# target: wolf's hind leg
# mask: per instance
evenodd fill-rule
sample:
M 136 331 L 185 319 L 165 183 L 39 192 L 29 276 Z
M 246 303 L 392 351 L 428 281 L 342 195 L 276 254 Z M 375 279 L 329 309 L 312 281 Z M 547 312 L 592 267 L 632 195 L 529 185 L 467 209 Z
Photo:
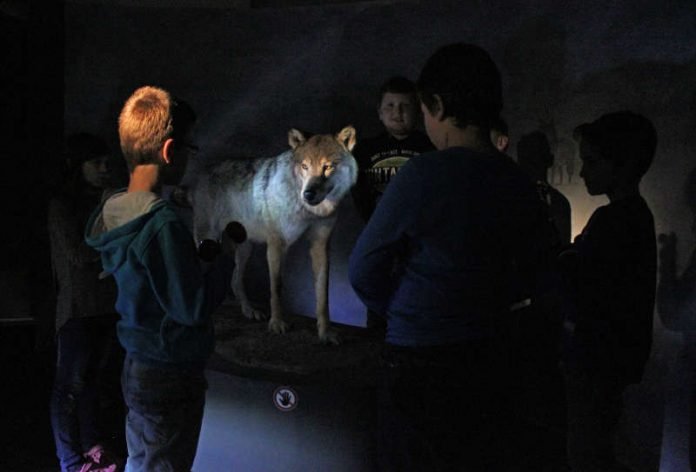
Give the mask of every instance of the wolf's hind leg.
M 244 285 L 244 272 L 252 250 L 252 244 L 248 241 L 239 245 L 235 252 L 235 267 L 232 279 L 232 290 L 235 297 L 240 304 L 243 315 L 248 319 L 263 320 L 267 318 L 266 314 L 252 307 L 247 297 Z

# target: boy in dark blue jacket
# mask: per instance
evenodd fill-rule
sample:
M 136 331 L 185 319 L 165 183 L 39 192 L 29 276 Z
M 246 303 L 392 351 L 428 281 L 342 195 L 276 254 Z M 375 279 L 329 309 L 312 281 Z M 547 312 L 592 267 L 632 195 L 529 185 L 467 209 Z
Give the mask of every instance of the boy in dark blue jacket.
M 172 208 L 159 194 L 162 184 L 177 184 L 184 172 L 188 155 L 195 147 L 188 140 L 195 116 L 190 108 L 160 88 L 146 86 L 135 91 L 125 104 L 119 118 L 119 132 L 121 148 L 131 174 L 127 190 L 115 194 L 99 207 L 89 220 L 86 231 L 86 242 L 100 252 L 105 274 L 114 276 L 118 286 L 116 308 L 121 317 L 117 326 L 119 340 L 127 352 L 121 381 L 127 408 L 126 434 L 129 456 L 125 470 L 147 472 L 191 469 L 195 456 L 202 419 L 207 385 L 204 375 L 204 367 L 214 348 L 212 313 L 224 299 L 231 278 L 233 258 L 224 253 L 206 272 L 202 269 L 191 233 Z
M 530 302 L 523 282 L 533 280 L 545 241 L 541 236 L 547 223 L 546 211 L 530 180 L 509 157 L 499 152 L 490 141 L 490 127 L 502 109 L 501 75 L 487 52 L 472 44 L 451 44 L 436 51 L 423 68 L 418 83 L 425 128 L 437 150 L 411 158 L 394 176 L 357 242 L 350 259 L 350 281 L 366 307 L 387 319 L 382 382 L 379 387 L 379 442 L 381 470 L 416 471 L 482 471 L 503 470 L 503 452 L 511 448 L 503 437 L 511 428 L 503 391 L 507 378 L 505 340 L 511 307 Z

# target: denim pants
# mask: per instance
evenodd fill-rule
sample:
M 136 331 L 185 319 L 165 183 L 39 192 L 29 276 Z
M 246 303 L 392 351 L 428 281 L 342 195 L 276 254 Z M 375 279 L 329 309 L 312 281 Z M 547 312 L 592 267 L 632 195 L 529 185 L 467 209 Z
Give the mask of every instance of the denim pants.
M 602 472 L 612 470 L 616 467 L 614 444 L 614 436 L 622 411 L 623 404 L 622 395 L 627 385 L 609 380 L 596 378 L 587 374 L 572 372 L 566 372 L 566 384 L 568 415 L 568 460 L 570 468 L 575 472 Z
M 207 384 L 202 369 L 187 370 L 150 365 L 126 356 L 122 375 L 122 385 L 124 397 L 129 410 L 126 419 L 126 437 L 128 449 L 126 472 L 190 472 L 195 457 L 202 422 Z
M 57 455 L 63 472 L 69 472 L 79 469 L 84 461 L 83 453 L 103 440 L 100 424 L 100 389 L 104 383 L 112 384 L 119 399 L 118 388 L 118 376 L 112 381 L 104 378 L 106 364 L 123 354 L 116 338 L 116 324 L 118 317 L 115 315 L 72 319 L 60 328 L 57 337 L 57 359 L 55 379 L 50 401 L 51 422 Z

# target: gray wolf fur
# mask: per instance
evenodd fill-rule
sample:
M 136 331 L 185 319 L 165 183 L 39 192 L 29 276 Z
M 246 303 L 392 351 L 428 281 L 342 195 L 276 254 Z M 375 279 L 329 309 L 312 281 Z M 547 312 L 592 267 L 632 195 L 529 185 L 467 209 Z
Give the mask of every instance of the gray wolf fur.
M 243 283 L 243 276 L 253 243 L 266 243 L 270 285 L 270 310 L 269 331 L 284 334 L 289 327 L 283 319 L 281 300 L 281 263 L 288 247 L 304 234 L 308 235 L 314 280 L 318 336 L 322 342 L 339 343 L 336 334 L 330 327 L 328 296 L 328 278 L 329 274 L 328 247 L 329 239 L 337 218 L 337 208 L 357 179 L 357 164 L 351 152 L 356 142 L 355 129 L 348 125 L 335 135 L 321 134 L 308 137 L 294 128 L 288 132 L 288 141 L 291 149 L 275 157 L 244 160 L 227 160 L 214 165 L 199 175 L 191 194 L 194 220 L 194 236 L 198 242 L 207 239 L 217 239 L 227 222 L 238 221 L 245 227 L 249 239 L 237 247 L 235 254 L 236 266 L 232 281 L 232 290 L 246 318 L 264 319 L 265 315 L 250 306 Z

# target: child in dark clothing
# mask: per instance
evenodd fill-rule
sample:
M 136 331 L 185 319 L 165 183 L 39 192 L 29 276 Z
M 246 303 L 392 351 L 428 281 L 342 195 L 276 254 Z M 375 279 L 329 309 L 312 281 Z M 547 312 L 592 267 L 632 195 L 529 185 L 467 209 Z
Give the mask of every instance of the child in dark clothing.
M 382 373 L 378 387 L 377 440 L 382 471 L 501 471 L 510 445 L 507 435 L 512 429 L 507 407 L 505 382 L 508 378 L 503 328 L 509 318 L 510 306 L 520 300 L 519 279 L 534 279 L 541 242 L 538 236 L 547 220 L 545 209 L 535 192 L 534 186 L 514 162 L 495 148 L 490 138 L 490 126 L 502 109 L 502 87 L 499 71 L 489 54 L 476 45 L 457 43 L 439 48 L 424 65 L 418 83 L 425 128 L 437 150 L 410 159 L 390 183 L 351 253 L 349 269 L 351 285 L 368 308 L 387 320 Z
M 56 374 L 50 403 L 51 419 L 57 454 L 62 472 L 80 472 L 94 469 L 117 471 L 121 462 L 108 449 L 120 449 L 118 444 L 105 445 L 107 434 L 101 415 L 100 394 L 102 390 L 116 393 L 109 396 L 120 408 L 122 400 L 118 387 L 118 370 L 109 367 L 122 361 L 122 351 L 116 340 L 116 322 L 118 317 L 115 311 L 116 285 L 112 278 L 98 278 L 101 268 L 98 253 L 84 242 L 83 233 L 85 224 L 90 214 L 115 186 L 117 173 L 108 147 L 102 139 L 87 133 L 70 135 L 66 141 L 65 179 L 60 189 L 49 202 L 48 223 L 52 266 L 57 294 L 55 326 L 57 351 Z
M 435 150 L 427 135 L 416 129 L 417 119 L 419 115 L 419 102 L 415 84 L 407 78 L 396 76 L 389 79 L 380 87 L 377 111 L 384 128 L 384 132 L 374 137 L 358 141 L 353 152 L 359 167 L 358 181 L 353 190 L 353 198 L 358 210 L 365 221 L 369 219 L 379 199 L 393 175 L 411 158 L 425 152 Z
M 568 458 L 573 471 L 605 471 L 617 468 L 613 448 L 613 435 L 621 413 L 621 397 L 627 385 L 640 382 L 650 352 L 656 278 L 656 245 L 653 215 L 639 191 L 639 182 L 650 166 L 656 149 L 656 132 L 650 121 L 637 114 L 626 111 L 604 115 L 594 122 L 579 126 L 575 131 L 583 164 L 581 174 L 590 195 L 607 195 L 611 203 L 597 209 L 570 249 L 561 254 L 560 263 L 567 285 L 568 314 L 565 324 L 568 337 L 564 359 L 568 408 Z
M 377 111 L 380 120 L 384 126 L 384 132 L 375 137 L 359 140 L 353 150 L 359 169 L 358 180 L 352 191 L 353 200 L 360 215 L 367 222 L 372 214 L 389 181 L 409 159 L 422 153 L 435 150 L 427 135 L 416 129 L 419 112 L 419 103 L 416 86 L 411 80 L 400 76 L 393 76 L 383 83 L 379 90 Z M 385 328 L 383 318 L 368 309 L 365 325 L 380 337 Z
M 558 235 L 558 245 L 567 246 L 571 240 L 571 208 L 568 199 L 548 182 L 548 169 L 553 166 L 555 158 L 551 151 L 548 139 L 542 131 L 535 131 L 521 137 L 517 145 L 517 161 L 521 168 L 528 174 L 535 184 L 540 197 L 549 206 L 549 215 Z

